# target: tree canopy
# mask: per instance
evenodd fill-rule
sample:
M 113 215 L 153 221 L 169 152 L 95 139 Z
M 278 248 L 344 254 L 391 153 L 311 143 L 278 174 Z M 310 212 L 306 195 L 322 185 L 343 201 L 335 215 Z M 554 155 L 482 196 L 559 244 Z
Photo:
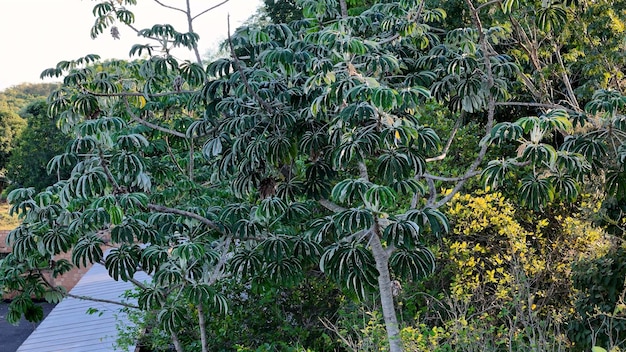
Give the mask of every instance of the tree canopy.
M 12 305 L 10 318 L 34 318 L 32 296 L 56 300 L 66 292 L 49 284 L 41 273 L 62 274 L 74 266 L 103 263 L 114 280 L 132 281 L 138 289 L 136 308 L 155 315 L 160 328 L 170 336 L 177 352 L 186 348 L 181 336 L 190 325 L 196 326 L 202 350 L 208 350 L 207 317 L 225 314 L 231 300 L 221 285 L 231 281 L 254 289 L 295 288 L 311 270 L 319 270 L 352 298 L 361 301 L 374 294 L 381 307 L 390 351 L 404 350 L 395 297 L 402 285 L 422 280 L 436 271 L 436 245 L 452 228 L 443 208 L 467 188 L 501 189 L 522 208 L 541 215 L 555 205 L 576 202 L 589 184 L 624 203 L 624 97 L 619 89 L 620 77 L 605 77 L 621 67 L 621 55 L 596 54 L 592 44 L 602 35 L 607 48 L 618 48 L 617 39 L 588 23 L 572 19 L 600 14 L 623 24 L 608 2 L 571 3 L 510 1 L 438 3 L 443 9 L 419 0 L 379 1 L 365 8 L 360 1 L 300 0 L 301 16 L 290 22 L 246 26 L 232 32 L 225 44 L 231 56 L 207 63 L 177 60 L 169 51 L 176 46 L 198 52 L 199 35 L 191 30 L 203 11 L 181 7 L 189 20 L 189 32 L 164 23 L 137 30 L 139 36 L 155 44 L 137 44 L 130 49 L 131 60 L 102 61 L 94 54 L 62 62 L 42 73 L 43 77 L 63 77 L 63 84 L 49 96 L 49 113 L 72 138 L 68 148 L 51 159 L 47 170 L 56 176 L 69 167 L 70 174 L 38 193 L 34 188 L 19 188 L 8 194 L 12 209 L 24 222 L 8 236 L 14 252 L 0 263 L 0 286 L 22 293 Z M 99 2 L 94 8 L 94 37 L 117 25 L 133 25 L 132 0 Z M 464 18 L 449 23 L 445 6 L 464 8 Z M 140 269 L 153 276 L 151 282 L 137 282 L 133 276 Z M 52 260 L 61 252 L 71 252 L 73 260 Z M 608 61 L 594 67 L 593 53 Z M 479 135 L 475 140 L 461 134 L 469 130 Z M 465 159 L 450 155 L 452 150 L 462 151 Z M 582 25 L 588 37 L 577 36 Z

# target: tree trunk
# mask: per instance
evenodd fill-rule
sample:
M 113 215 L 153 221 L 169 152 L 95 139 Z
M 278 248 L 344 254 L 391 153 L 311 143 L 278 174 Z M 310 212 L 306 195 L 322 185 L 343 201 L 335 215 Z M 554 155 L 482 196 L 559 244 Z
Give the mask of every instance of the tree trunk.
M 177 332 L 172 331 L 171 334 L 172 339 L 176 352 L 184 352 L 184 350 L 176 333 Z
M 202 303 L 200 303 L 197 307 L 198 314 L 199 320 L 199 325 L 201 341 L 202 348 L 202 352 L 208 352 L 207 338 L 206 329 L 206 324 L 205 315 Z
M 379 274 L 378 280 L 380 297 L 390 348 L 390 352 L 403 352 L 403 347 L 400 335 L 399 325 L 397 319 L 393 298 L 389 267 L 388 265 L 389 257 L 382 245 L 377 231 L 373 231 L 370 242 L 373 254 Z
M 348 17 L 348 11 L 347 4 L 346 0 L 339 0 L 340 4 L 341 14 L 342 18 L 344 18 Z

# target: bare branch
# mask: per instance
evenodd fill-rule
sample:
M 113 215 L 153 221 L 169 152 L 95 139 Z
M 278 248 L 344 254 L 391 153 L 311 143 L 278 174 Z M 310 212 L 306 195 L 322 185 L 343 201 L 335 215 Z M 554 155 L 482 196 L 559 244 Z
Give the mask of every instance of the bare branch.
M 325 208 L 336 213 L 341 212 L 346 210 L 346 209 L 326 199 L 321 199 L 317 202 Z
M 161 6 L 169 9 L 181 12 L 186 14 L 186 11 L 182 9 L 172 6 L 165 4 L 158 0 L 152 0 Z
M 559 104 L 540 103 L 528 102 L 496 102 L 495 105 L 498 106 L 511 106 L 532 107 L 544 109 L 562 109 L 567 110 L 571 112 L 576 112 L 576 110 L 569 108 Z
M 457 119 L 454 126 L 449 138 L 442 152 L 439 156 L 431 158 L 428 158 L 424 161 L 428 162 L 431 162 L 443 160 L 446 157 L 453 140 L 460 127 L 461 122 L 464 117 L 465 113 L 464 110 Z
M 210 11 L 214 10 L 214 9 L 219 7 L 225 4 L 231 0 L 225 0 L 207 9 L 192 17 L 192 20 L 194 20 L 199 17 Z
M 149 122 L 141 118 L 132 112 L 128 99 L 124 98 L 124 102 L 126 106 L 126 110 L 133 120 L 143 125 L 159 131 L 173 135 L 182 138 L 186 138 L 186 134 L 160 126 Z
M 220 230 L 218 226 L 212 221 L 204 217 L 194 213 L 187 211 L 155 204 L 148 204 L 148 209 L 159 212 L 179 215 L 191 218 L 197 220 L 215 230 Z

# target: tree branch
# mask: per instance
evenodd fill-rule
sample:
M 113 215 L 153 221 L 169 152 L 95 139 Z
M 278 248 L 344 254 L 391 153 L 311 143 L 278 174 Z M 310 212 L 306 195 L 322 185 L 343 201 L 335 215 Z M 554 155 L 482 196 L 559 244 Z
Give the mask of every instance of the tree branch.
M 185 10 L 168 5 L 163 3 L 159 0 L 152 0 L 161 6 L 169 9 L 181 12 L 186 14 Z
M 235 52 L 234 47 L 230 33 L 230 16 L 228 16 L 228 22 L 227 20 L 228 28 L 228 40 L 229 46 L 234 63 L 235 68 L 239 73 L 241 77 L 242 82 L 245 86 L 248 91 L 254 98 L 263 108 L 267 112 L 272 115 L 274 114 L 274 109 L 258 95 L 256 91 L 253 90 L 248 81 L 245 75 L 240 61 Z
M 191 218 L 197 220 L 213 229 L 221 232 L 218 226 L 212 221 L 206 218 L 194 213 L 187 211 L 155 204 L 148 204 L 148 209 L 158 212 L 173 214 L 179 215 Z
M 231 0 L 225 0 L 207 9 L 192 17 L 192 20 L 194 20 L 199 17 L 210 11 L 214 10 L 214 9 L 219 7 L 225 4 Z
M 133 120 L 143 125 L 159 131 L 173 135 L 182 138 L 188 137 L 183 133 L 160 126 L 146 121 L 133 113 L 130 107 L 128 100 L 124 97 L 124 102 L 126 106 L 126 110 Z
M 321 199 L 317 202 L 325 208 L 331 211 L 336 213 L 341 212 L 346 210 L 346 209 L 326 199 Z
M 464 117 L 465 113 L 463 110 L 455 123 L 455 124 L 448 140 L 442 152 L 439 156 L 425 159 L 426 162 L 431 162 L 443 160 L 446 157 L 453 140 L 460 127 L 461 122 Z

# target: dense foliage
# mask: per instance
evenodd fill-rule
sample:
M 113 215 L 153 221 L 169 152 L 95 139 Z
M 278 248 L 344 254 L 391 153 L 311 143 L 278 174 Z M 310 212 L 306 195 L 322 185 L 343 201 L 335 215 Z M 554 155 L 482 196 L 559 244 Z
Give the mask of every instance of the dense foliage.
M 574 20 L 605 16 L 619 30 L 622 2 L 553 3 L 544 1 L 442 2 L 434 5 L 417 0 L 381 1 L 297 0 L 302 16 L 281 16 L 280 2 L 268 2 L 270 18 L 290 23 L 251 24 L 236 30 L 224 44 L 230 56 L 202 63 L 192 23 L 204 12 L 181 6 L 189 21 L 188 33 L 162 23 L 141 30 L 134 27 L 133 0 L 99 2 L 94 8 L 93 37 L 124 24 L 155 44 L 136 44 L 129 53 L 136 59 L 101 62 L 96 54 L 60 63 L 42 73 L 43 77 L 63 77 L 63 84 L 49 96 L 49 112 L 73 141 L 47 164 L 48 171 L 62 178 L 45 189 L 19 188 L 9 194 L 12 210 L 24 220 L 8 237 L 14 252 L 0 263 L 0 287 L 20 293 L 10 307 L 9 319 L 40 317 L 31 297 L 59 300 L 66 292 L 46 281 L 43 274 L 61 275 L 74 266 L 102 263 L 114 279 L 134 282 L 136 303 L 125 303 L 157 341 L 170 341 L 176 350 L 314 348 L 453 350 L 529 350 L 588 349 L 597 342 L 610 348 L 622 344 L 596 317 L 620 306 L 624 270 L 610 266 L 619 241 L 589 223 L 611 224 L 613 235 L 620 235 L 625 198 L 626 118 L 622 114 L 626 100 L 620 90 L 622 60 L 617 39 L 594 23 Z M 598 265 L 613 273 L 609 283 L 595 283 L 597 288 L 611 286 L 613 295 L 600 299 L 595 290 L 582 290 Z M 178 46 L 196 52 L 197 62 L 177 60 L 169 51 Z M 285 334 L 265 334 L 263 325 L 249 322 L 250 309 L 269 326 L 284 328 Z M 327 298 L 324 310 L 298 303 L 294 297 L 320 305 L 309 289 Z M 238 338 L 219 326 L 249 327 L 251 333 Z M 140 269 L 153 276 L 151 282 L 138 282 L 133 275 Z M 72 261 L 53 259 L 62 252 L 71 252 Z M 444 9 L 463 9 L 452 21 Z M 585 302 L 599 305 L 598 311 L 584 309 Z M 583 211 L 607 214 L 593 219 Z M 306 313 L 321 319 L 308 321 Z

